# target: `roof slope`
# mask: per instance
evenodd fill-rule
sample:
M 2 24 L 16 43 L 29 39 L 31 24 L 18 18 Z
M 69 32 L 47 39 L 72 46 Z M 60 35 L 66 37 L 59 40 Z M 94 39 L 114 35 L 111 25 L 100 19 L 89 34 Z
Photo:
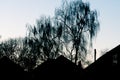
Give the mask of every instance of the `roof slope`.
M 87 76 L 92 78 L 93 79 L 98 79 L 99 78 L 104 79 L 105 77 L 108 78 L 119 77 L 117 76 L 119 71 L 120 71 L 120 65 L 118 62 L 115 66 L 113 63 L 113 59 L 114 55 L 117 55 L 117 59 L 119 63 L 120 59 L 119 61 L 120 55 L 120 45 L 118 45 L 118 46 L 114 48 L 102 56 L 97 60 L 85 69 L 86 73 Z M 98 78 L 95 78 L 96 77 Z
M 33 72 L 34 77 L 37 78 L 48 78 L 49 77 L 51 79 L 55 79 L 57 77 L 61 78 L 59 79 L 70 78 L 74 78 L 72 77 L 77 78 L 79 76 L 80 77 L 82 73 L 83 69 L 79 67 L 69 60 L 63 56 L 61 56 L 56 59 L 49 59 L 45 62 L 36 68 Z
M 3 79 L 8 79 L 6 78 L 12 79 L 16 79 L 17 78 L 22 79 L 26 76 L 24 76 L 25 72 L 24 74 L 24 69 L 17 64 L 10 60 L 8 57 L 5 56 L 1 58 L 0 61 L 0 78 Z

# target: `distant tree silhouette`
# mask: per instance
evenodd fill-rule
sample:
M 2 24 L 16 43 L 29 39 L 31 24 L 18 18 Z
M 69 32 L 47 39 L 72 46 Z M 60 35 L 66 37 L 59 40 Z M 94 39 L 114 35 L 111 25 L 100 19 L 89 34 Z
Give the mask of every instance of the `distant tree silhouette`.
M 9 39 L 9 40 L 2 42 L 1 43 L 1 48 L 2 52 L 5 56 L 10 57 L 12 58 L 14 55 L 17 49 L 17 44 L 18 46 L 17 41 L 16 39 Z
M 18 63 L 24 68 L 30 71 L 31 70 L 36 66 L 37 56 L 36 54 L 33 54 L 32 49 L 33 51 L 33 47 L 31 50 L 31 48 L 26 41 L 29 39 L 26 37 L 25 38 L 21 38 L 9 39 L 0 43 L 0 57 L 5 56 L 9 57 L 11 60 L 17 63 Z
M 26 69 L 32 69 L 36 64 L 35 65 L 36 61 L 33 59 L 33 55 L 31 53 L 30 55 L 29 47 L 26 46 L 28 45 L 23 42 L 25 42 L 25 38 L 17 38 L 13 39 L 9 39 L 0 43 L 0 57 L 6 56 L 12 60 L 13 61 L 20 64 L 20 65 Z
M 57 24 L 61 25 L 61 29 L 62 28 L 60 32 L 62 37 L 62 41 L 64 42 L 66 47 L 66 51 L 71 55 L 71 59 L 74 59 L 75 63 L 77 63 L 78 59 L 82 59 L 81 60 L 85 58 L 87 52 L 87 48 L 89 41 L 91 46 L 92 46 L 92 41 L 93 39 L 96 35 L 98 31 L 99 27 L 99 23 L 97 17 L 97 12 L 94 10 L 95 11 L 91 10 L 90 9 L 89 3 L 85 3 L 81 1 L 83 0 L 72 0 L 74 1 L 66 2 L 68 1 L 63 2 L 62 6 L 61 7 L 56 9 L 55 13 L 55 17 Z M 71 48 L 68 47 L 71 46 Z
M 13 60 L 13 61 L 17 62 L 18 60 L 17 59 L 19 56 L 21 52 L 22 47 L 21 40 L 19 38 L 15 38 L 13 39 L 9 39 L 5 41 L 2 41 L 0 44 L 0 53 L 2 56 L 6 56 Z

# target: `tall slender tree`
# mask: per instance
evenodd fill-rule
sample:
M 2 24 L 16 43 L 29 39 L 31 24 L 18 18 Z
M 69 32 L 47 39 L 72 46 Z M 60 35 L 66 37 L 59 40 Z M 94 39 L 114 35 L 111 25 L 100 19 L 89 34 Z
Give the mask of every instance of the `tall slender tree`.
M 81 0 L 72 0 L 74 1 L 66 2 L 68 1 L 63 2 L 62 6 L 61 7 L 56 9 L 55 14 L 55 18 L 57 22 L 57 23 L 62 25 L 62 33 L 63 41 L 68 44 L 65 45 L 71 44 L 72 46 L 69 51 L 68 48 L 66 48 L 67 52 L 68 50 L 71 55 L 73 55 L 75 55 L 73 56 L 75 57 L 70 59 L 75 59 L 75 63 L 77 64 L 78 59 L 82 59 L 81 60 L 85 58 L 87 51 L 87 47 L 89 42 L 92 48 L 92 41 L 94 37 L 95 37 L 97 33 L 99 28 L 99 24 L 97 16 L 97 11 L 95 10 L 91 10 L 90 7 L 89 3 L 85 3 Z M 70 56 L 72 57 L 74 57 L 72 56 Z

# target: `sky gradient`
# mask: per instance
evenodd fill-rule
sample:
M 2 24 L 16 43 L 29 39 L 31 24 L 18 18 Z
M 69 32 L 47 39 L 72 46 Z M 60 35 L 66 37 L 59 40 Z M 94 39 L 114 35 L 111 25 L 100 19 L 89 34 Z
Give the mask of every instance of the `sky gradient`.
M 118 0 L 83 0 L 86 1 L 90 2 L 91 8 L 92 9 L 96 9 L 98 12 L 98 16 L 100 24 L 100 30 L 97 36 L 97 37 L 94 42 L 94 48 L 96 48 L 98 52 L 99 51 L 106 49 L 110 50 L 111 49 L 115 47 L 120 44 L 120 36 L 119 38 L 120 32 L 120 1 Z
M 0 0 L 0 30 L 1 40 L 4 40 L 9 38 L 20 37 L 24 37 L 26 34 L 26 24 L 28 24 L 28 23 L 32 25 L 35 24 L 36 19 L 39 19 L 41 15 L 51 16 L 51 18 L 54 14 L 54 10 L 61 5 L 61 1 L 63 0 Z M 120 36 L 119 38 L 120 32 L 120 1 L 118 0 L 82 0 L 90 3 L 90 6 L 92 10 L 96 9 L 98 12 L 98 16 L 100 24 L 100 31 L 99 31 L 97 36 L 94 42 L 93 48 L 96 48 L 100 53 L 100 51 L 105 49 L 109 49 L 109 50 L 113 48 L 119 44 L 120 44 Z

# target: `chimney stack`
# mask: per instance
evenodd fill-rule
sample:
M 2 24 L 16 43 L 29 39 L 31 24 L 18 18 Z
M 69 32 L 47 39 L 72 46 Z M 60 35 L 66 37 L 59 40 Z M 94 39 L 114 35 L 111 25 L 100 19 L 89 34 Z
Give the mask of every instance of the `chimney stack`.
M 94 49 L 94 63 L 96 60 L 96 49 Z

